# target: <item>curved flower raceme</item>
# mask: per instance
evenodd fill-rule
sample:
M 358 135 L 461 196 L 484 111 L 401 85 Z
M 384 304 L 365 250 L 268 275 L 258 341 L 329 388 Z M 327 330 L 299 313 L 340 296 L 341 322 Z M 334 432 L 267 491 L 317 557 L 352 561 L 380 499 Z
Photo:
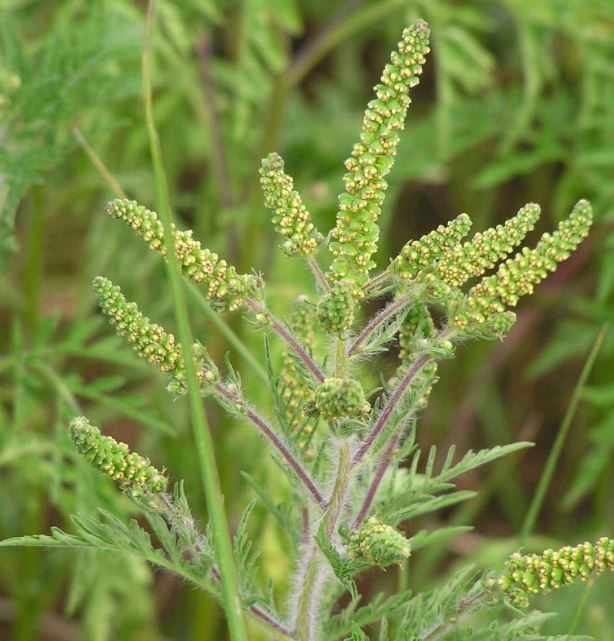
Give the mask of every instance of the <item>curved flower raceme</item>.
M 314 253 L 324 238 L 316 229 L 307 210 L 294 186 L 293 179 L 284 172 L 284 161 L 277 153 L 270 153 L 262 162 L 260 172 L 260 182 L 264 196 L 265 206 L 273 211 L 272 221 L 276 231 L 285 238 L 281 246 L 284 252 L 289 256 L 300 255 L 307 256 Z
M 362 288 L 368 279 L 369 273 L 375 266 L 372 256 L 376 251 L 380 232 L 377 223 L 387 186 L 385 176 L 391 171 L 399 138 L 398 131 L 403 129 L 405 116 L 410 102 L 409 89 L 418 83 L 429 47 L 429 29 L 425 22 L 419 21 L 405 30 L 397 50 L 392 53 L 391 61 L 384 69 L 380 84 L 375 86 L 376 97 L 368 105 L 364 118 L 360 142 L 354 145 L 351 157 L 346 161 L 345 192 L 339 198 L 339 209 L 330 247 L 334 259 L 329 272 L 329 279 L 333 281 L 346 281 L 350 284 L 353 296 L 362 297 Z
M 538 204 L 530 203 L 520 209 L 517 215 L 502 224 L 477 234 L 469 241 L 461 245 L 456 246 L 444 254 L 438 262 L 435 271 L 436 275 L 448 284 L 454 287 L 460 287 L 470 278 L 480 276 L 486 271 L 495 267 L 498 262 L 506 258 L 514 249 L 522 243 L 527 233 L 533 230 L 536 222 L 539 218 L 541 210 Z
M 441 225 L 419 239 L 410 241 L 402 248 L 400 253 L 392 262 L 391 269 L 403 279 L 415 278 L 421 271 L 430 267 L 437 261 L 442 259 L 455 248 L 459 246 L 460 241 L 465 237 L 471 228 L 472 222 L 468 215 L 463 213 L 452 220 L 446 225 Z
M 77 417 L 70 423 L 70 435 L 74 445 L 84 458 L 102 472 L 118 483 L 123 492 L 135 498 L 140 498 L 166 492 L 168 485 L 168 479 L 163 473 L 150 464 L 149 460 L 130 450 L 128 445 L 103 434 L 84 417 Z
M 516 552 L 506 561 L 504 573 L 498 578 L 498 585 L 510 603 L 522 607 L 528 606 L 528 596 L 551 591 L 572 583 L 577 579 L 585 581 L 592 575 L 597 575 L 607 570 L 614 570 L 614 539 L 603 537 L 594 543 L 586 542 L 573 547 L 566 546 L 556 550 L 549 549 L 540 554 L 523 555 Z
M 180 231 L 173 226 L 175 252 L 182 273 L 196 284 L 204 286 L 207 298 L 213 306 L 221 310 L 230 311 L 240 308 L 257 285 L 257 278 L 252 275 L 239 275 L 233 266 L 229 265 L 215 253 L 202 247 L 199 241 L 192 239 L 192 230 Z M 157 214 L 132 200 L 116 199 L 108 204 L 107 211 L 113 217 L 123 221 L 144 238 L 150 247 L 165 256 L 164 235 L 163 226 Z
M 555 272 L 558 263 L 566 260 L 588 234 L 592 221 L 592 208 L 586 200 L 581 200 L 576 205 L 568 218 L 561 222 L 557 230 L 553 234 L 545 233 L 534 249 L 524 248 L 513 258 L 502 263 L 496 273 L 483 279 L 469 291 L 464 309 L 452 317 L 451 325 L 463 329 L 471 325 L 479 326 L 487 324 L 497 315 L 505 312 L 507 306 L 514 307 L 522 296 L 533 293 L 534 286 L 543 280 L 549 272 Z

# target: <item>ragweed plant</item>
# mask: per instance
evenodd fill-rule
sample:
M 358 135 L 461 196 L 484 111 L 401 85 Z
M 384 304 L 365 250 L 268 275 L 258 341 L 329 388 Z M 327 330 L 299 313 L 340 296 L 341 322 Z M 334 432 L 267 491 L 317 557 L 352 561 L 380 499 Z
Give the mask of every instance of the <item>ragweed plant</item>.
M 190 510 L 180 481 L 170 490 L 171 471 L 160 471 L 148 460 L 77 416 L 70 425 L 70 436 L 79 453 L 141 507 L 152 532 L 133 521 L 129 526 L 103 511 L 101 521 L 75 516 L 75 535 L 56 530 L 50 535 L 7 540 L 4 545 L 72 546 L 130 552 L 203 588 L 222 601 L 228 615 L 232 640 L 245 638 L 235 607 L 262 627 L 271 638 L 302 641 L 368 638 L 364 629 L 379 622 L 381 640 L 394 628 L 397 641 L 434 640 L 454 632 L 476 609 L 505 603 L 524 607 L 529 596 L 614 567 L 610 539 L 536 556 L 512 555 L 500 577 L 463 572 L 429 593 L 413 595 L 408 591 L 360 605 L 356 574 L 402 564 L 430 543 L 454 536 L 459 528 L 412 532 L 411 520 L 467 499 L 472 493 L 455 491 L 453 481 L 462 474 L 529 445 L 522 442 L 466 454 L 456 462 L 453 448 L 438 466 L 434 450 L 422 466 L 416 441 L 417 421 L 436 381 L 439 362 L 453 358 L 457 346 L 472 339 L 502 339 L 516 321 L 512 308 L 576 249 L 589 232 L 592 216 L 590 204 L 581 199 L 554 232 L 543 234 L 537 245 L 516 251 L 536 223 L 540 208 L 530 203 L 504 224 L 467 238 L 472 222 L 466 213 L 405 246 L 386 268 L 375 275 L 381 208 L 413 87 L 417 86 L 429 49 L 429 28 L 423 20 L 405 29 L 365 113 L 361 134 L 349 157 L 335 226 L 326 236 L 318 231 L 280 156 L 273 153 L 263 160 L 260 173 L 265 206 L 273 212 L 273 222 L 287 257 L 305 260 L 314 274 L 314 291 L 300 300 L 288 323 L 274 315 L 267 304 L 265 283 L 259 274 L 244 274 L 172 223 L 165 192 L 161 187 L 161 214 L 123 198 L 109 203 L 106 212 L 129 227 L 170 264 L 171 273 L 193 282 L 218 313 L 241 312 L 264 334 L 275 417 L 269 417 L 244 394 L 239 376 L 228 363 L 225 370 L 214 363 L 203 343 L 190 344 L 184 316 L 178 314 L 181 341 L 150 319 L 109 280 L 100 276 L 93 282 L 102 312 L 139 355 L 167 375 L 170 395 L 211 397 L 231 415 L 255 428 L 267 441 L 291 489 L 291 500 L 281 509 L 271 501 L 264 501 L 289 539 L 293 574 L 285 587 L 262 585 L 247 532 L 249 507 L 234 536 L 234 557 L 229 560 L 220 542 L 220 504 L 210 527 L 199 527 Z M 400 349 L 398 368 L 376 390 L 365 387 L 364 368 L 397 343 Z M 515 639 L 523 624 L 499 625 L 497 639 Z M 364 301 L 387 297 L 378 313 L 364 320 Z M 318 358 L 313 348 L 316 333 L 329 347 L 326 358 Z M 163 183 L 159 151 L 153 134 L 152 153 L 159 183 Z M 270 340 L 283 342 L 282 366 L 271 356 Z M 227 579 L 233 572 L 237 565 L 238 593 Z M 534 628 L 537 619 L 532 615 L 526 625 Z M 148 121 L 154 132 L 149 104 Z

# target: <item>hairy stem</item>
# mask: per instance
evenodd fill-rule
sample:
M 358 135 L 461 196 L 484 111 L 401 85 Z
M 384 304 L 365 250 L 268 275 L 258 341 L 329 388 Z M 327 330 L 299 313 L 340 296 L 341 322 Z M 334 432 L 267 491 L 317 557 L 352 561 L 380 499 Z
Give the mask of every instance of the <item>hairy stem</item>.
M 410 385 L 422 368 L 432 358 L 428 354 L 424 354 L 419 357 L 407 371 L 400 381 L 398 385 L 388 398 L 377 419 L 371 431 L 359 448 L 353 458 L 352 465 L 354 467 L 360 464 L 364 457 L 371 447 L 390 419 L 396 407 L 404 395 Z
M 213 536 L 214 547 L 221 574 L 222 597 L 231 641 L 247 641 L 247 633 L 239 596 L 239 583 L 228 522 L 223 507 L 223 501 L 213 443 L 200 397 L 200 390 L 192 352 L 193 342 L 186 301 L 174 245 L 170 201 L 159 139 L 154 117 L 151 81 L 151 34 L 154 20 L 155 0 L 149 0 L 142 52 L 142 68 L 145 115 L 155 179 L 160 218 L 163 226 L 169 278 L 173 297 L 175 316 L 184 355 L 184 363 L 194 438 L 197 448 L 201 475 Z
M 247 304 L 255 313 L 263 315 L 271 324 L 273 328 L 303 362 L 319 383 L 323 382 L 325 379 L 324 375 L 291 331 L 268 310 L 263 304 L 256 300 L 252 299 L 248 299 Z
M 317 259 L 312 256 L 307 256 L 306 261 L 312 272 L 316 280 L 321 286 L 324 291 L 328 291 L 330 288 L 328 281 L 317 260 Z
M 397 434 L 390 440 L 381 456 L 380 461 L 378 465 L 365 497 L 353 524 L 353 529 L 357 529 L 361 524 L 369 510 L 385 473 L 388 468 L 401 434 Z
M 290 466 L 307 490 L 322 508 L 326 504 L 322 495 L 306 470 L 283 442 L 266 420 L 259 415 L 239 394 L 231 390 L 222 383 L 218 383 L 214 386 L 219 395 L 232 403 L 240 403 L 245 414 L 249 419 L 277 450 Z
M 299 597 L 296 622 L 296 633 L 298 641 L 315 641 L 317 632 L 317 625 L 316 616 L 322 592 L 320 588 L 326 570 L 323 566 L 323 559 L 315 543 L 311 549 L 307 568 L 303 579 L 302 590 Z M 322 520 L 323 527 L 328 538 L 332 536 L 344 506 L 350 482 L 351 464 L 351 439 L 346 439 L 340 443 L 338 455 L 338 467 L 334 487 Z
M 408 305 L 411 300 L 413 293 L 406 293 L 406 294 L 394 300 L 383 308 L 376 314 L 369 321 L 351 344 L 347 351 L 347 356 L 351 357 L 357 353 L 365 341 L 374 334 L 381 325 L 399 313 L 402 309 Z

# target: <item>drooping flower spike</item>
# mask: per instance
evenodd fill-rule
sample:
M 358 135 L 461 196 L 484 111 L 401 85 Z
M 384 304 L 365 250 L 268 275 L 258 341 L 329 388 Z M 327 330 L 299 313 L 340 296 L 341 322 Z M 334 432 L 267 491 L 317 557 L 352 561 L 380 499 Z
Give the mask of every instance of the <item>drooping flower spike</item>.
M 257 286 L 257 278 L 252 275 L 239 275 L 234 267 L 228 264 L 215 253 L 202 247 L 199 241 L 192 239 L 192 230 L 180 231 L 173 226 L 174 243 L 176 255 L 182 273 L 195 283 L 204 287 L 206 296 L 213 306 L 220 310 L 231 311 L 239 308 L 244 305 L 246 299 Z M 146 241 L 151 249 L 158 251 L 165 257 L 164 233 L 163 226 L 156 213 L 130 200 L 116 199 L 108 204 L 107 211 L 110 215 L 126 223 Z
M 77 417 L 70 423 L 70 434 L 73 444 L 84 458 L 102 472 L 118 483 L 123 492 L 134 498 L 141 498 L 165 492 L 168 486 L 168 479 L 163 473 L 150 464 L 149 460 L 130 450 L 128 445 L 103 434 L 84 417 Z
M 584 581 L 593 575 L 598 575 L 607 570 L 614 570 L 614 539 L 602 537 L 595 543 L 586 542 L 573 547 L 566 546 L 556 550 L 548 549 L 540 555 L 535 554 L 525 555 L 514 553 L 505 564 L 505 570 L 498 579 L 498 585 L 509 602 L 519 607 L 527 607 L 530 595 L 548 592 L 572 583 L 577 579 Z

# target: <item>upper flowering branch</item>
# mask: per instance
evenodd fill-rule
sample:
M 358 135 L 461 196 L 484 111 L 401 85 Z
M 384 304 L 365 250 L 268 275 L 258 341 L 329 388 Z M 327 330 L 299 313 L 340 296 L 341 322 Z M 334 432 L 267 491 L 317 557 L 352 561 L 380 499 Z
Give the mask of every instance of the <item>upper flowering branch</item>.
M 346 280 L 353 284 L 353 295 L 362 296 L 362 288 L 368 280 L 369 271 L 376 267 L 372 257 L 376 251 L 379 237 L 379 228 L 377 223 L 387 186 L 385 178 L 392 168 L 399 138 L 398 131 L 403 129 L 405 116 L 410 102 L 409 89 L 418 83 L 429 47 L 429 29 L 425 21 L 419 21 L 405 29 L 397 50 L 391 54 L 391 61 L 384 69 L 380 83 L 375 88 L 377 97 L 369 103 L 364 118 L 360 142 L 354 145 L 352 155 L 346 162 L 347 172 L 344 177 L 346 191 L 339 198 L 339 208 L 336 225 L 332 232 L 331 252 L 334 256 L 329 275 L 331 280 Z
M 215 253 L 202 247 L 200 243 L 192 238 L 192 231 L 179 231 L 173 225 L 173 231 L 175 251 L 180 268 L 183 274 L 197 284 L 202 285 L 206 288 L 206 296 L 215 307 L 221 310 L 232 311 L 244 305 L 246 299 L 256 287 L 256 277 L 251 275 L 239 275 L 233 266 L 229 265 Z M 150 247 L 165 256 L 164 236 L 163 225 L 156 213 L 133 201 L 117 199 L 108 204 L 107 211 L 110 215 L 125 222 L 144 238 Z
M 507 306 L 515 307 L 522 296 L 532 293 L 535 285 L 539 284 L 549 273 L 555 271 L 559 262 L 566 260 L 588 234 L 592 221 L 592 208 L 586 200 L 582 200 L 577 203 L 569 217 L 560 223 L 558 230 L 551 234 L 545 232 L 535 249 L 524 248 L 513 258 L 502 263 L 495 274 L 484 278 L 469 291 L 464 308 L 451 319 L 451 324 L 462 329 L 472 325 L 479 326 L 489 322 L 495 315 L 505 312 Z
M 294 188 L 293 178 L 284 172 L 284 161 L 278 154 L 272 153 L 262 160 L 260 172 L 260 182 L 264 196 L 265 206 L 273 211 L 272 221 L 276 231 L 284 237 L 281 247 L 288 256 L 300 255 L 307 256 L 315 252 L 323 239 L 322 235 L 317 231 L 305 206 L 298 192 Z

